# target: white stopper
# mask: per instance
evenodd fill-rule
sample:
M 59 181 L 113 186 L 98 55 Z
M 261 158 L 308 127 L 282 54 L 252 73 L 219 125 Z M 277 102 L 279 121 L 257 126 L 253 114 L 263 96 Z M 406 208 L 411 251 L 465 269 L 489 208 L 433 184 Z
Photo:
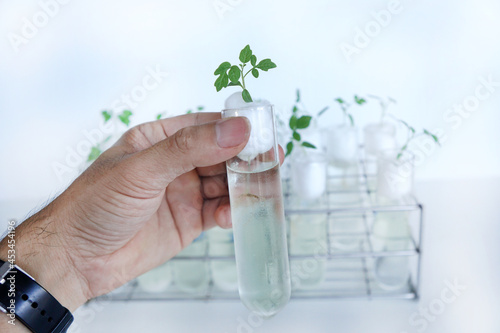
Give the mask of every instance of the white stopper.
M 225 108 L 232 110 L 233 116 L 242 116 L 247 118 L 251 125 L 251 130 L 249 140 L 246 146 L 238 155 L 239 158 L 246 161 L 250 161 L 259 155 L 268 151 L 274 146 L 274 121 L 271 113 L 259 111 L 257 108 L 268 105 L 272 105 L 266 100 L 257 100 L 248 104 L 243 100 L 241 92 L 236 92 L 228 97 L 225 102 Z
M 364 129 L 364 138 L 365 150 L 368 154 L 375 155 L 387 150 L 395 149 L 396 145 L 395 130 L 396 132 L 395 126 L 389 123 L 373 123 L 367 125 Z
M 328 135 L 329 139 L 327 149 L 327 153 L 334 164 L 339 167 L 345 167 L 357 163 L 358 146 L 357 133 L 355 128 L 345 125 L 341 125 L 329 129 Z

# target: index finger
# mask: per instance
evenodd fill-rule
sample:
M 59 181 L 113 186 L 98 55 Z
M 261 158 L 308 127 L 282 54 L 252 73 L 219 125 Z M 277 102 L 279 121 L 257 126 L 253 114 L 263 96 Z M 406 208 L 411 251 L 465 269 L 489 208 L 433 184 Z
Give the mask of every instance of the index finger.
M 146 149 L 171 136 L 181 129 L 186 127 L 199 125 L 214 121 L 221 119 L 221 112 L 204 112 L 202 113 L 195 113 L 182 115 L 170 118 L 167 118 L 141 124 L 130 129 L 121 137 L 115 145 L 124 147 L 128 153 L 132 153 Z
M 167 118 L 159 120 L 159 123 L 163 128 L 168 136 L 171 136 L 179 130 L 186 127 L 204 124 L 213 121 L 221 119 L 221 112 L 203 112 L 201 113 L 194 113 L 182 115 L 170 118 Z M 149 124 L 154 124 L 158 122 L 150 122 Z M 165 139 L 166 137 L 162 138 Z

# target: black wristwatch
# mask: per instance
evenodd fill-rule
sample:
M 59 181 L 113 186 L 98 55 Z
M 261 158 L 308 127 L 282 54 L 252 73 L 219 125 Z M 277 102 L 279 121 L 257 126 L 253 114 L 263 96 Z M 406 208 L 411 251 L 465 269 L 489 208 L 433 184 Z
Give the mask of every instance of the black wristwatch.
M 73 321 L 73 317 L 70 311 L 63 306 L 47 291 L 41 286 L 29 275 L 17 266 L 0 260 L 0 310 L 11 317 L 4 318 L 12 323 L 15 323 L 14 319 L 18 320 L 34 333 L 65 333 Z

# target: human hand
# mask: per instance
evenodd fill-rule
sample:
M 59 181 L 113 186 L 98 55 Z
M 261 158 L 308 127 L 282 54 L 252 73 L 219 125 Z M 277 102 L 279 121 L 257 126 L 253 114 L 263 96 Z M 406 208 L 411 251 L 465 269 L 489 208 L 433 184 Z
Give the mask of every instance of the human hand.
M 72 311 L 87 300 L 108 292 L 171 258 L 192 242 L 202 231 L 217 225 L 227 228 L 231 226 L 225 161 L 236 155 L 244 148 L 249 136 L 249 124 L 245 118 L 232 118 L 220 120 L 220 113 L 202 113 L 181 116 L 140 125 L 129 130 L 115 145 L 105 152 L 63 193 L 47 207 L 18 227 L 18 237 L 24 237 L 24 241 L 18 241 L 18 265 L 24 268 L 52 293 L 60 302 Z M 41 266 L 48 261 L 53 262 L 50 271 Z M 280 156 L 283 161 L 283 152 L 280 147 Z

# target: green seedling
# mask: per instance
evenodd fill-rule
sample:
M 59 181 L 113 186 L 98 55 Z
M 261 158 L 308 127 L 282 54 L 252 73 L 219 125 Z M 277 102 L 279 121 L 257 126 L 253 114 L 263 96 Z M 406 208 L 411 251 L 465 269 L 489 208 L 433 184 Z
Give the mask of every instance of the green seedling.
M 348 119 L 351 126 L 354 127 L 355 124 L 354 119 L 352 115 L 349 111 L 350 107 L 351 108 L 352 104 L 339 97 L 334 100 L 334 101 L 338 103 L 343 113 L 345 119 Z M 360 105 L 367 103 L 366 99 L 359 97 L 356 94 L 353 98 L 354 103 Z M 328 109 L 328 107 L 326 107 L 323 109 L 318 113 L 318 117 L 325 113 Z
M 382 123 L 385 118 L 386 117 L 388 108 L 390 104 L 396 104 L 396 100 L 390 97 L 387 97 L 387 99 L 374 95 L 368 95 L 368 97 L 378 100 L 379 104 L 381 108 L 381 115 L 380 122 Z
M 200 112 L 204 110 L 204 106 L 199 106 L 196 108 L 196 112 Z M 190 114 L 193 113 L 193 109 L 188 109 L 186 112 L 186 114 Z
M 349 121 L 351 126 L 354 127 L 355 125 L 354 119 L 352 115 L 349 111 L 350 107 L 351 108 L 352 104 L 346 101 L 339 97 L 334 100 L 339 104 L 339 105 L 343 113 L 345 118 L 350 120 Z M 356 94 L 353 99 L 355 104 L 362 105 L 366 103 L 366 99 L 357 96 Z
M 214 75 L 218 76 L 214 84 L 216 88 L 217 92 L 229 86 L 238 86 L 242 88 L 242 96 L 244 101 L 248 103 L 253 101 L 251 96 L 246 86 L 245 79 L 250 72 L 255 78 L 259 78 L 259 71 L 268 71 L 269 69 L 276 68 L 276 64 L 269 59 L 264 59 L 257 63 L 257 58 L 253 53 L 248 44 L 240 53 L 239 59 L 241 63 L 238 65 L 231 65 L 231 63 L 226 61 L 220 64 L 218 68 L 215 70 Z M 252 67 L 245 72 L 245 68 L 248 64 Z
M 413 126 L 411 126 L 406 122 L 402 120 L 398 120 L 407 128 L 408 132 L 407 140 L 398 153 L 396 159 L 399 160 L 402 156 L 405 151 L 407 151 L 410 144 L 413 141 L 417 138 L 421 136 L 428 136 L 432 138 L 434 142 L 436 142 L 440 147 L 440 143 L 438 138 L 436 135 L 425 129 L 424 128 L 421 132 L 417 132 Z
M 91 162 L 97 159 L 102 153 L 102 145 L 110 140 L 113 137 L 110 135 L 96 145 L 92 147 L 87 159 L 87 162 Z M 129 110 L 124 110 L 122 113 L 117 115 L 117 119 L 128 127 L 129 127 L 130 123 L 130 117 L 134 114 Z M 105 123 L 113 119 L 113 112 L 105 110 L 100 113 L 103 117 Z
M 289 126 L 292 131 L 292 135 L 289 141 L 286 146 L 286 153 L 285 157 L 289 156 L 293 150 L 295 145 L 301 146 L 307 148 L 316 149 L 316 146 L 306 141 L 303 141 L 301 135 L 298 131 L 305 129 L 309 127 L 313 116 L 304 115 L 299 117 L 299 113 L 303 112 L 301 99 L 300 92 L 297 88 L 296 98 L 296 102 L 292 109 L 292 114 L 289 121 Z

